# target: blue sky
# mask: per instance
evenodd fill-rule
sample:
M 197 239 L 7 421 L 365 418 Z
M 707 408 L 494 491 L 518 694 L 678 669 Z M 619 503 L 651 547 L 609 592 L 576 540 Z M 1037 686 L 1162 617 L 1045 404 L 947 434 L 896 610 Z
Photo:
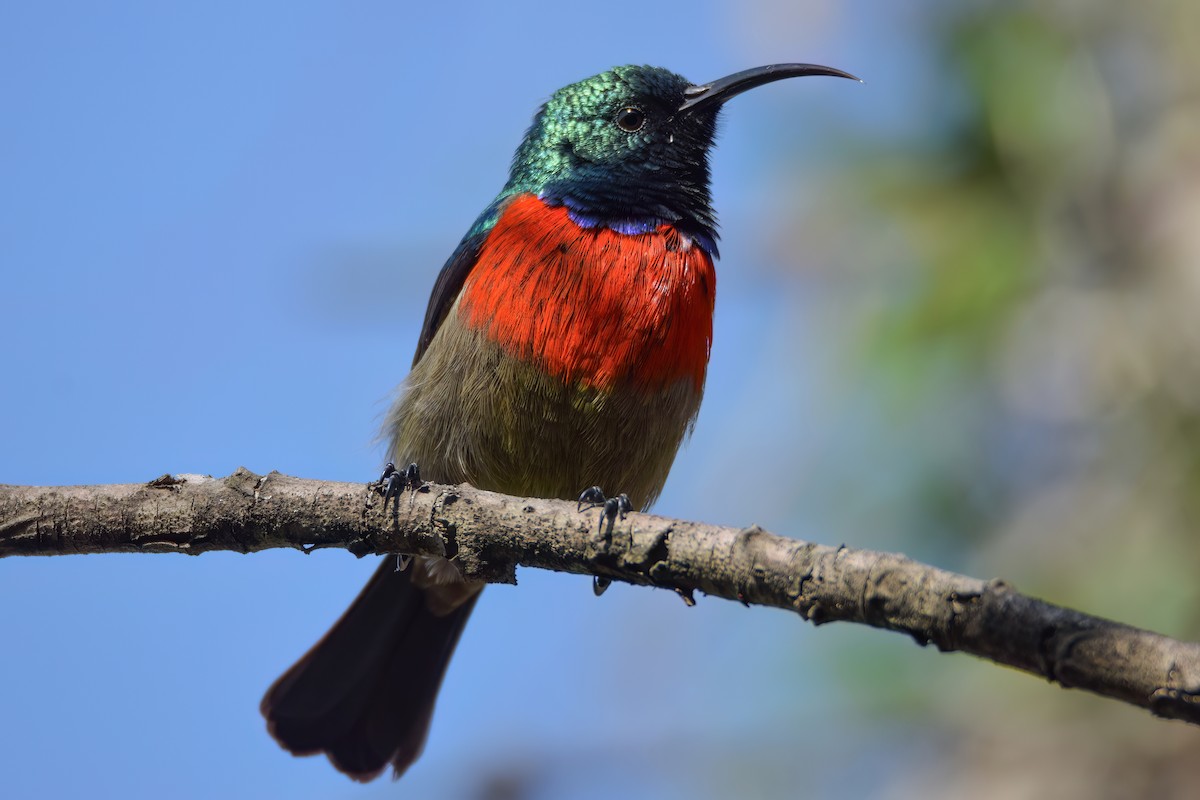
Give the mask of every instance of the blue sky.
M 0 333 L 6 356 L 0 482 L 20 484 L 127 483 L 177 471 L 226 475 L 237 467 L 337 480 L 369 480 L 381 466 L 374 434 L 394 386 L 404 377 L 436 270 L 505 179 L 509 159 L 535 108 L 557 87 L 619 63 L 655 63 L 703 81 L 761 63 L 813 60 L 865 76 L 865 86 L 824 79 L 786 82 L 750 93 L 729 106 L 714 163 L 716 202 L 723 224 L 716 336 L 705 409 L 657 509 L 661 513 L 802 532 L 786 490 L 766 491 L 752 509 L 744 501 L 771 474 L 789 475 L 809 442 L 823 441 L 819 344 L 805 338 L 803 285 L 779 286 L 758 240 L 795 222 L 774 198 L 805 194 L 778 165 L 821 164 L 837 124 L 913 126 L 905 101 L 920 94 L 892 65 L 913 55 L 911 21 L 863 3 L 746 4 L 694 2 L 591 4 L 204 3 L 8 4 L 0 13 L 0 255 L 5 297 Z M 352 785 L 320 759 L 293 760 L 268 738 L 256 708 L 263 689 L 338 616 L 372 568 L 343 553 L 82 557 L 0 560 L 0 717 L 4 722 L 0 795 L 7 797 L 457 796 L 476 790 L 483 774 L 537 774 L 545 795 L 612 796 L 722 794 L 720 781 L 675 775 L 678 765 L 735 747 L 750 753 L 783 747 L 766 774 L 790 779 L 795 748 L 830 753 L 824 780 L 875 781 L 845 742 L 816 741 L 793 724 L 833 702 L 809 682 L 829 665 L 804 655 L 815 636 L 830 644 L 859 633 L 817 633 L 787 615 L 706 599 L 689 611 L 671 594 L 617 586 L 598 602 L 584 578 L 522 572 L 520 586 L 489 589 L 465 635 L 447 681 L 424 757 L 401 784 Z M 575 782 L 595 756 L 627 766 Z

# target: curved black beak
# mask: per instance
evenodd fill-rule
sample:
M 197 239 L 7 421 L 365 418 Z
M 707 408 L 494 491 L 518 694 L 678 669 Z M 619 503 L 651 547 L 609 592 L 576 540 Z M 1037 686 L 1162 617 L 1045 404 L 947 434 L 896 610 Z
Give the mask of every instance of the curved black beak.
M 735 73 L 706 84 L 690 86 L 684 90 L 685 101 L 678 107 L 677 112 L 687 112 L 720 105 L 737 94 L 773 81 L 795 77 L 823 75 L 850 79 L 861 82 L 859 78 L 846 72 L 834 68 L 813 64 L 777 64 L 753 68 Z

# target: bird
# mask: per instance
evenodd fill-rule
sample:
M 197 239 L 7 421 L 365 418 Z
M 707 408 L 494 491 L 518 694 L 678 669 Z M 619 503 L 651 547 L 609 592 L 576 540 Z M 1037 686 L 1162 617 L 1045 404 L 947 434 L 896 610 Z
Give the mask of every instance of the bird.
M 745 70 L 699 85 L 661 67 L 618 66 L 555 91 L 536 113 L 513 158 L 507 183 L 471 226 L 435 279 L 410 372 L 383 423 L 392 462 L 418 465 L 422 476 L 446 484 L 462 484 L 522 497 L 574 499 L 588 486 L 621 491 L 631 508 L 645 510 L 659 495 L 680 444 L 692 430 L 702 397 L 712 341 L 718 233 L 711 198 L 709 161 L 721 108 L 733 96 L 770 82 L 807 75 L 859 79 L 838 69 L 812 64 L 774 64 Z M 446 666 L 484 584 L 465 578 L 450 558 L 384 559 L 353 604 L 319 642 L 267 690 L 260 707 L 272 736 L 293 755 L 326 754 L 333 766 L 356 781 L 374 780 L 389 764 L 398 779 L 421 754 Z

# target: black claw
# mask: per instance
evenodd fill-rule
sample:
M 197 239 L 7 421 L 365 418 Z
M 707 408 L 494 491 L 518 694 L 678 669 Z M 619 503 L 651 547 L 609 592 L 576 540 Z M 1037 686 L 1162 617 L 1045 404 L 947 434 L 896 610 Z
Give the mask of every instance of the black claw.
M 577 512 L 592 508 L 605 503 L 606 499 L 602 489 L 598 486 L 592 486 L 582 492 L 579 496 L 577 506 Z
M 387 462 L 381 476 L 372 486 L 375 491 L 384 496 L 383 510 L 386 514 L 389 500 L 395 498 L 393 513 L 398 513 L 399 497 L 405 488 L 410 488 L 415 491 L 421 488 L 423 483 L 420 477 L 419 466 L 415 463 L 410 463 L 402 473 L 396 468 L 393 462 Z
M 626 519 L 626 515 L 634 510 L 631 502 L 627 494 L 621 493 L 615 498 L 611 498 L 605 501 L 605 514 L 611 518 L 618 515 L 621 520 Z
M 379 495 L 385 495 L 393 475 L 397 472 L 394 463 L 389 461 L 386 464 L 380 477 L 368 485 L 369 489 Z
M 580 494 L 577 505 L 577 512 L 601 506 L 605 509 L 600 517 L 598 530 L 602 533 L 604 529 L 604 524 L 607 520 L 611 532 L 612 526 L 617 519 L 624 520 L 629 512 L 635 510 L 627 494 L 622 493 L 612 498 L 606 498 L 600 486 L 592 486 Z
M 599 507 L 604 508 L 599 518 L 597 533 L 603 538 L 603 550 L 607 550 L 615 521 L 619 519 L 624 520 L 629 512 L 635 510 L 627 494 L 622 493 L 612 498 L 607 498 L 600 486 L 592 486 L 578 495 L 577 512 Z M 596 596 L 602 595 L 612 583 L 611 579 L 603 577 L 593 576 L 593 591 Z M 608 537 L 604 536 L 606 520 L 608 524 Z
M 385 485 L 383 506 L 383 510 L 386 515 L 389 500 L 394 498 L 393 508 L 394 512 L 398 513 L 398 509 L 399 497 L 403 489 L 403 479 L 400 473 L 393 468 L 392 472 L 387 476 Z

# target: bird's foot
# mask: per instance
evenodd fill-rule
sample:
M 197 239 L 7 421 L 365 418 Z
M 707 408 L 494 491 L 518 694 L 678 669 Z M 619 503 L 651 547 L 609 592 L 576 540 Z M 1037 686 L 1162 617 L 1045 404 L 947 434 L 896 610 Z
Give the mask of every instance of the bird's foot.
M 611 498 L 607 498 L 600 486 L 592 486 L 580 494 L 577 505 L 578 512 L 598 507 L 604 507 L 600 517 L 597 534 L 607 541 L 611 539 L 612 528 L 618 518 L 624 520 L 628 513 L 634 510 L 631 502 L 627 495 L 623 493 Z M 611 584 L 611 579 L 594 575 L 593 580 L 593 591 L 596 596 L 602 595 Z M 607 536 L 605 536 L 605 520 L 608 524 Z
M 607 498 L 600 486 L 592 486 L 581 493 L 578 499 L 577 508 L 578 512 L 602 506 L 603 510 L 599 524 L 599 529 L 602 533 L 607 520 L 610 533 L 613 525 L 617 519 L 624 520 L 627 514 L 634 510 L 628 495 L 623 493 L 611 498 Z
M 395 498 L 393 506 L 393 512 L 398 513 L 399 497 L 405 488 L 410 488 L 414 491 L 420 489 L 423 484 L 420 475 L 419 466 L 415 463 L 411 463 L 402 471 L 398 470 L 393 462 L 388 462 L 385 466 L 380 478 L 372 484 L 373 490 L 384 497 L 383 510 L 386 514 L 389 500 Z

